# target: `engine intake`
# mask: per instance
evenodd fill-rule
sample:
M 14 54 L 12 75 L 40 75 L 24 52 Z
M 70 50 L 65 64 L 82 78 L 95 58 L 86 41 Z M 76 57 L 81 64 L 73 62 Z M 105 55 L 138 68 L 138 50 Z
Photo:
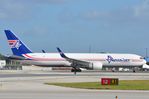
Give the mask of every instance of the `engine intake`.
M 90 63 L 89 65 L 89 69 L 94 70 L 101 70 L 103 66 L 102 63 L 98 62 L 93 62 L 95 63 Z

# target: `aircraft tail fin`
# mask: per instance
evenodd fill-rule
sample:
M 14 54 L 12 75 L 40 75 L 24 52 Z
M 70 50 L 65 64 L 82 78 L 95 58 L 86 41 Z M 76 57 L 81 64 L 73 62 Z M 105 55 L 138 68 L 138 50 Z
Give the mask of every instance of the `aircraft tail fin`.
M 25 44 L 24 45 L 20 39 L 19 41 L 19 39 L 14 33 L 9 30 L 4 30 L 5 33 L 8 40 L 8 42 L 12 51 L 14 55 L 21 56 L 23 55 L 21 54 L 32 53 L 32 51 L 28 48 L 27 47 Z

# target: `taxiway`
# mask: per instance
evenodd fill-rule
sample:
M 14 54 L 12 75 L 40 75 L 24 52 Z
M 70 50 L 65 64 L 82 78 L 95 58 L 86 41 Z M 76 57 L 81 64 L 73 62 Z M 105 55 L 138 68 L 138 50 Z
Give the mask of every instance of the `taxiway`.
M 114 73 L 106 72 L 108 73 L 100 72 L 102 73 L 96 72 L 85 72 L 79 73 L 75 75 L 70 72 L 46 72 L 36 71 L 38 72 L 32 71 L 18 71 L 16 72 L 0 72 L 0 99 L 115 99 L 116 96 L 118 96 L 118 99 L 148 99 L 149 95 L 149 91 L 145 91 L 125 90 L 92 90 L 84 89 L 68 88 L 49 85 L 44 84 L 44 83 L 49 82 L 90 82 L 99 81 L 100 83 L 100 78 L 105 77 L 111 77 L 118 78 L 122 80 L 149 80 L 149 73 Z

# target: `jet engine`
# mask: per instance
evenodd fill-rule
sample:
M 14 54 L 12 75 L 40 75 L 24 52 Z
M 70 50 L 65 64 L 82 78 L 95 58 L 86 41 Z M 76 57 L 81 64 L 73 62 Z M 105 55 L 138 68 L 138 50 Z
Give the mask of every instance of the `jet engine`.
M 98 62 L 93 62 L 95 63 L 90 63 L 89 65 L 89 69 L 94 70 L 101 70 L 103 66 L 102 63 Z

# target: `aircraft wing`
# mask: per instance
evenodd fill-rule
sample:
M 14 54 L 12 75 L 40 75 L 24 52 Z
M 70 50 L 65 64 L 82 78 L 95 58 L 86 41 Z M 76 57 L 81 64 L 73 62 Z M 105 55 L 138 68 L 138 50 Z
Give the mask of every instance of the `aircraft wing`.
M 19 56 L 15 55 L 10 55 L 12 56 L 3 56 L 7 59 L 11 59 L 20 60 L 26 60 L 26 58 L 24 57 Z
M 75 59 L 67 57 L 60 49 L 61 48 L 57 48 L 58 52 L 59 52 L 61 57 L 65 59 L 71 63 L 72 63 L 73 66 L 77 66 L 84 67 L 88 66 L 92 63 L 86 61 L 80 60 Z

